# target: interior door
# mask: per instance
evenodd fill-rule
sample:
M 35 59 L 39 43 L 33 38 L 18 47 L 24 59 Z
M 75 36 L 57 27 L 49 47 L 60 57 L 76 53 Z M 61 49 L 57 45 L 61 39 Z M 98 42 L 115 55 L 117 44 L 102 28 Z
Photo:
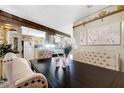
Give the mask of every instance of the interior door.
M 24 44 L 24 58 L 28 59 L 29 60 L 33 60 L 34 58 L 34 46 L 33 42 L 31 42 L 25 41 Z

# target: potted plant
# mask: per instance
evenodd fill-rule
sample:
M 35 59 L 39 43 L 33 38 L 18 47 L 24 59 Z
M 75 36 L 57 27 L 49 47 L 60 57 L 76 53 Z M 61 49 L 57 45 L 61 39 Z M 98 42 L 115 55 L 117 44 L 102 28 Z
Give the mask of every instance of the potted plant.
M 63 38 L 62 42 L 61 43 L 61 48 L 62 48 L 64 53 L 63 58 L 63 68 L 64 68 L 69 65 L 69 56 L 72 49 L 72 42 L 71 38 Z
M 60 65 L 60 61 L 61 63 L 60 58 L 62 60 L 63 66 L 61 67 L 66 68 L 68 65 L 69 67 L 69 64 L 71 60 L 69 60 L 70 58 L 70 56 L 72 49 L 77 49 L 78 47 L 76 43 L 74 38 L 70 38 L 64 37 L 59 44 L 59 48 L 62 49 L 63 55 L 64 56 L 59 56 L 59 53 L 57 56 L 58 58 L 56 60 L 56 66 L 59 67 Z

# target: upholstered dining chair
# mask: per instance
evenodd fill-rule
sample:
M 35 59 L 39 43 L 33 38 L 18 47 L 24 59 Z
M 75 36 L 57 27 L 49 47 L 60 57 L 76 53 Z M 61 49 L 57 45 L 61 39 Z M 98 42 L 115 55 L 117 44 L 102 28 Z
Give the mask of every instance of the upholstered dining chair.
M 7 79 L 11 82 L 11 87 L 24 88 L 47 88 L 48 86 L 47 80 L 44 75 L 43 75 L 39 73 L 34 73 L 31 69 L 26 59 L 18 57 L 17 57 L 13 59 L 5 62 L 4 60 L 4 62 L 6 73 L 7 71 L 7 73 L 9 78 L 10 76 L 12 77 Z M 10 68 L 7 67 L 8 63 L 12 64 L 11 65 L 10 67 L 9 65 Z M 12 74 L 8 74 L 10 71 L 11 73 Z M 10 79 L 12 80 L 9 80 Z
M 11 87 L 13 87 L 13 83 L 12 74 L 11 67 L 12 69 L 12 62 L 11 62 L 13 59 L 17 57 L 16 54 L 10 52 L 8 53 L 4 56 L 3 62 L 4 60 L 3 64 L 4 62 L 3 68 L 3 72 L 4 76 L 3 74 L 4 78 L 7 78 L 9 83 Z
M 35 59 L 47 59 L 52 58 L 52 51 L 46 49 L 42 49 L 38 51 L 35 53 Z

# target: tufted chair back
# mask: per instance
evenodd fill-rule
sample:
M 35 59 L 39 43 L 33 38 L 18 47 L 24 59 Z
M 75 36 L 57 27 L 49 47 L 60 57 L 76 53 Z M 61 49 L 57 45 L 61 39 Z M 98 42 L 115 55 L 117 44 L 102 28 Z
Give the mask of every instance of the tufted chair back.
M 4 61 L 11 60 L 17 57 L 16 54 L 10 52 L 8 53 L 4 56 Z
M 81 62 L 93 65 L 105 68 L 114 70 L 118 71 L 121 69 L 119 67 L 120 63 L 119 58 L 119 54 L 115 54 L 117 55 L 110 53 L 109 53 L 98 51 L 87 51 L 81 50 L 76 53 L 77 55 L 77 57 L 78 61 L 82 61 Z
M 45 49 L 44 49 L 37 51 L 37 52 L 35 56 L 35 59 L 45 59 L 52 58 L 52 51 Z

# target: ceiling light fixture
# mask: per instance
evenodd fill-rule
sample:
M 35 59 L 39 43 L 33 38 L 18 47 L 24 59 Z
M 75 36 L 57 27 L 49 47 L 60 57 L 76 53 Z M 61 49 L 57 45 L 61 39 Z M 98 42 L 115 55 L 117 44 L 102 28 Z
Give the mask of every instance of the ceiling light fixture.
M 89 8 L 93 7 L 93 5 L 87 5 L 87 8 Z

